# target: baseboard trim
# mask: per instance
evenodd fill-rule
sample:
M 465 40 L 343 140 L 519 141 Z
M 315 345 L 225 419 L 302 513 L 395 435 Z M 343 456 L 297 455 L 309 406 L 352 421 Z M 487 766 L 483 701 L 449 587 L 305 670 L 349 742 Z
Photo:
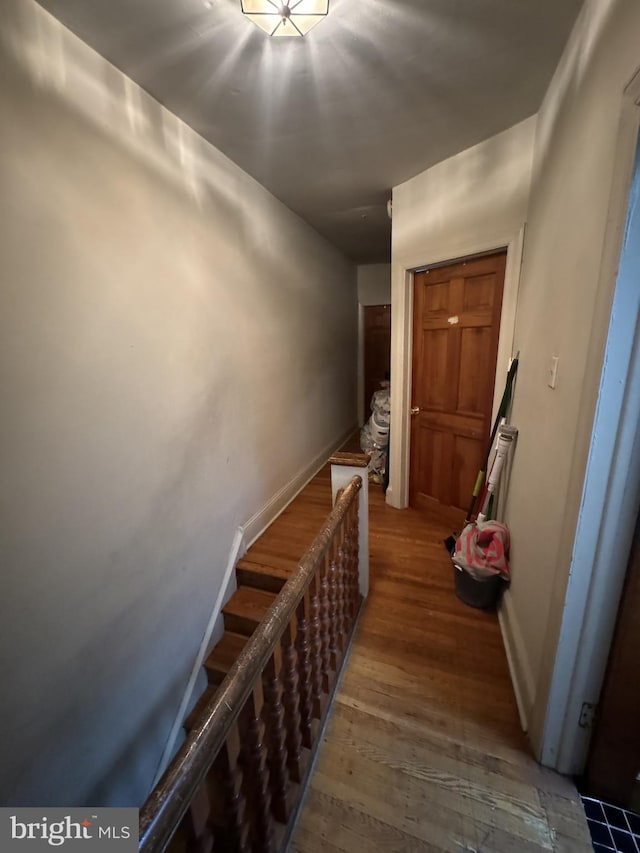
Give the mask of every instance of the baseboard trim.
M 498 614 L 502 636 L 522 728 L 526 733 L 529 729 L 529 713 L 533 706 L 535 691 L 535 683 L 516 616 L 510 591 L 506 589 L 503 595 Z
M 302 469 L 271 498 L 264 506 L 247 521 L 243 527 L 244 534 L 245 550 L 249 548 L 264 532 L 327 462 L 330 456 L 341 447 L 357 428 L 356 422 L 336 440 L 327 445 L 309 464 Z
M 235 589 L 235 567 L 238 561 L 250 546 L 273 522 L 327 462 L 330 456 L 341 447 L 357 428 L 355 422 L 339 439 L 332 442 L 315 457 L 310 464 L 304 467 L 287 483 L 256 513 L 243 525 L 237 528 L 230 551 L 222 582 L 182 699 L 155 777 L 152 788 L 156 785 L 173 757 L 184 719 L 188 713 L 199 674 L 211 646 L 220 638 L 215 636 L 216 628 L 222 608 Z

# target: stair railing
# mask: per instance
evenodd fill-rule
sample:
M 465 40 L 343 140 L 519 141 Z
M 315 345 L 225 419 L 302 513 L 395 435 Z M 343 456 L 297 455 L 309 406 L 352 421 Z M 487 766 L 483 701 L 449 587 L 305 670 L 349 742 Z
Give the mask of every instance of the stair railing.
M 361 605 L 359 566 L 359 498 L 364 478 L 355 475 L 337 494 L 334 507 L 291 578 L 287 581 L 143 807 L 140 814 L 140 853 L 160 853 L 164 851 L 240 851 L 244 853 L 273 853 L 285 847 L 292 830 L 321 731 Z

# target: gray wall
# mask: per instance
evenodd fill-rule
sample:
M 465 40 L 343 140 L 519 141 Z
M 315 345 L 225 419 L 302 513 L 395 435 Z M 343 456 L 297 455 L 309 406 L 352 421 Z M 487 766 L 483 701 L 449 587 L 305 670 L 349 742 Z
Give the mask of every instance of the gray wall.
M 357 321 L 356 269 L 274 198 L 30 1 L 4 3 L 0 60 L 0 411 L 2 564 L 0 680 L 2 684 L 0 803 L 26 805 L 139 804 L 148 792 L 218 591 L 236 527 L 264 507 L 269 499 L 355 422 Z
M 357 266 L 357 281 L 358 301 L 362 306 L 391 304 L 391 264 L 367 264 Z

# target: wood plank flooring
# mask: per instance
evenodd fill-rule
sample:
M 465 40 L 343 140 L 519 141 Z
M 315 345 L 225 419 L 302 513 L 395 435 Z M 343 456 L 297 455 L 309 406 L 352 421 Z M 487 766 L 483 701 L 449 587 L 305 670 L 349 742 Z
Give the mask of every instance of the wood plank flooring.
M 515 853 L 544 850 L 567 852 L 592 850 L 582 805 L 572 783 L 534 762 L 521 730 L 496 615 L 471 609 L 455 598 L 451 564 L 441 541 L 451 532 L 445 525 L 413 510 L 397 511 L 386 506 L 380 487 L 370 487 L 371 589 L 329 722 L 305 805 L 289 849 L 296 853 L 394 851 L 427 851 L 455 853 Z M 288 509 L 288 527 L 302 508 L 301 526 L 312 525 L 316 511 L 327 511 L 321 493 L 329 487 L 326 468 L 310 486 L 308 505 L 304 494 Z M 277 535 L 277 521 L 270 538 L 266 536 L 246 555 L 250 562 L 271 554 Z M 292 553 L 298 546 L 297 535 L 291 539 Z M 288 568 L 288 552 L 282 566 Z
M 238 563 L 236 571 L 240 583 L 245 576 L 251 578 L 251 584 L 268 590 L 278 591 L 298 565 L 299 561 L 313 541 L 331 510 L 331 478 L 330 467 L 327 463 L 281 514 L 261 535 Z

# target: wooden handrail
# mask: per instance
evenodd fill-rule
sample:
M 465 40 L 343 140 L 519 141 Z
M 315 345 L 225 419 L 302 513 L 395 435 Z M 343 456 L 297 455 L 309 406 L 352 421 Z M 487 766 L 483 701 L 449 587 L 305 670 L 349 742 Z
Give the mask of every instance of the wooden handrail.
M 321 564 L 346 514 L 362 487 L 362 479 L 356 475 L 339 495 L 333 509 L 313 542 L 299 562 L 297 569 L 284 586 L 204 711 L 200 722 L 191 732 L 142 808 L 140 814 L 139 853 L 160 853 L 165 850 L 217 756 L 255 685 L 260 678 L 275 648 Z

